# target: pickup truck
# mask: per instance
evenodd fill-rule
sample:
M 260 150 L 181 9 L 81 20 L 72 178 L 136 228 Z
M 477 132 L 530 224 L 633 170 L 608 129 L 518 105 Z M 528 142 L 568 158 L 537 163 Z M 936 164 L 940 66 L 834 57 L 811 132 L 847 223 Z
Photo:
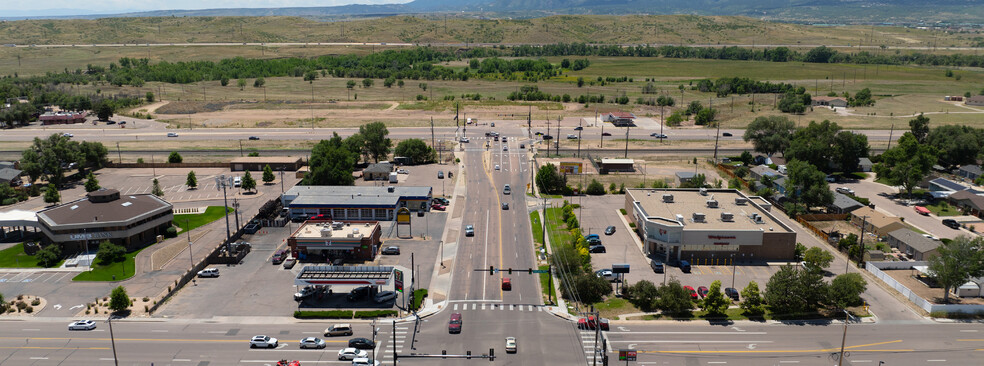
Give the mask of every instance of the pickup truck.
M 311 286 L 307 286 L 303 288 L 302 287 L 301 291 L 294 294 L 294 300 L 296 301 L 300 301 L 317 293 L 317 289 Z

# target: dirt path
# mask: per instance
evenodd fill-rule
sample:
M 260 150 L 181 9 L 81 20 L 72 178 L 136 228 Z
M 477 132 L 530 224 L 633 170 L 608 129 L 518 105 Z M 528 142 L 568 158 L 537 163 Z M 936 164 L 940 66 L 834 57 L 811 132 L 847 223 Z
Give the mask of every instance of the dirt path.
M 168 101 L 159 101 L 154 103 L 147 105 L 134 108 L 130 109 L 127 113 L 141 112 L 146 113 L 155 113 L 157 109 L 169 103 Z
M 916 117 L 920 114 L 927 115 L 952 114 L 984 114 L 984 110 L 970 107 L 955 102 L 954 106 L 964 108 L 971 110 L 966 112 L 955 112 L 951 111 L 939 112 L 940 111 L 932 112 L 920 112 L 919 114 L 897 115 L 876 115 L 855 113 L 851 110 L 846 108 L 834 108 L 836 114 L 840 116 L 850 116 L 872 118 L 912 118 Z

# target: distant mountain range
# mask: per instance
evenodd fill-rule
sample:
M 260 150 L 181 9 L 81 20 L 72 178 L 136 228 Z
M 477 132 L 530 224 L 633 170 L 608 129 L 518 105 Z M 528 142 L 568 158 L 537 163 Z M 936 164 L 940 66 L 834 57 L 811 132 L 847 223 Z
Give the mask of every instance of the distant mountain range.
M 464 12 L 485 14 L 491 17 L 529 18 L 555 14 L 684 14 L 707 15 L 741 15 L 763 19 L 805 23 L 828 22 L 854 23 L 907 22 L 921 22 L 984 23 L 984 0 L 435 0 L 434 0 L 416 0 L 403 4 L 371 5 L 350 5 L 326 7 L 248 8 L 188 10 L 167 10 L 95 15 L 28 17 L 6 15 L 5 19 L 44 18 L 75 18 L 90 19 L 110 17 L 213 16 L 297 16 L 313 18 L 348 16 L 370 16 L 442 12 Z

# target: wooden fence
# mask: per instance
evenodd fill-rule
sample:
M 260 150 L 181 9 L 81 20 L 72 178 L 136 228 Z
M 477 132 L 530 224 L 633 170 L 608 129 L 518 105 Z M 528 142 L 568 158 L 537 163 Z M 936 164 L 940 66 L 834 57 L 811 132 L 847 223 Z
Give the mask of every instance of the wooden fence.
M 108 168 L 229 168 L 229 163 L 212 162 L 212 163 L 149 163 L 119 163 L 109 162 L 104 165 Z

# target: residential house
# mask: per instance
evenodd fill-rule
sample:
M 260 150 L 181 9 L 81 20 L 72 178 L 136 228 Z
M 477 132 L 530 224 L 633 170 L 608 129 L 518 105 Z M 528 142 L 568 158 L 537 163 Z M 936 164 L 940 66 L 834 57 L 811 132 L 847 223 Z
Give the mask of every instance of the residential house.
M 764 176 L 770 176 L 774 180 L 777 178 L 784 176 L 777 171 L 765 165 L 758 165 L 753 167 L 749 170 L 751 178 L 755 180 L 760 180 Z
M 855 210 L 865 206 L 859 202 L 843 194 L 834 192 L 834 200 L 832 204 L 828 206 L 828 213 L 842 214 L 849 213 Z
M 753 163 L 756 165 L 769 165 L 774 164 L 774 163 L 771 157 L 763 155 L 755 155 L 753 159 Z
M 851 212 L 851 223 L 857 226 L 863 226 L 864 231 L 874 233 L 879 236 L 884 236 L 893 231 L 900 229 L 906 228 L 899 217 L 884 214 L 869 207 L 862 207 Z
M 858 167 L 861 172 L 871 172 L 873 168 L 873 164 L 871 160 L 867 157 L 863 157 L 859 159 L 859 163 Z
M 21 176 L 22 172 L 21 170 L 10 168 L 2 168 L 0 171 L 0 184 L 6 184 L 19 185 L 20 182 L 18 178 Z
M 965 103 L 966 105 L 979 106 L 984 106 L 984 95 L 979 95 L 975 96 L 972 96 L 966 99 Z
M 957 175 L 968 179 L 972 182 L 982 175 L 982 171 L 980 165 L 965 165 L 958 168 Z
M 688 182 L 696 175 L 694 172 L 688 171 L 683 171 L 675 173 L 675 174 L 680 184 L 682 184 Z
M 839 107 L 844 108 L 848 106 L 847 99 L 841 97 L 816 96 L 811 98 L 811 105 L 816 106 Z
M 378 163 L 374 164 L 371 164 L 363 170 L 363 176 L 366 181 L 375 180 L 385 180 L 389 179 L 389 175 L 393 170 L 393 164 L 389 163 Z
M 897 248 L 898 250 L 914 260 L 919 261 L 927 260 L 932 256 L 937 254 L 937 248 L 941 245 L 940 241 L 933 240 L 908 228 L 903 228 L 888 233 L 887 238 L 888 244 L 893 248 Z
M 981 196 L 969 190 L 964 190 L 950 194 L 947 198 L 947 202 L 956 207 L 967 214 L 976 216 L 984 219 L 984 196 Z

